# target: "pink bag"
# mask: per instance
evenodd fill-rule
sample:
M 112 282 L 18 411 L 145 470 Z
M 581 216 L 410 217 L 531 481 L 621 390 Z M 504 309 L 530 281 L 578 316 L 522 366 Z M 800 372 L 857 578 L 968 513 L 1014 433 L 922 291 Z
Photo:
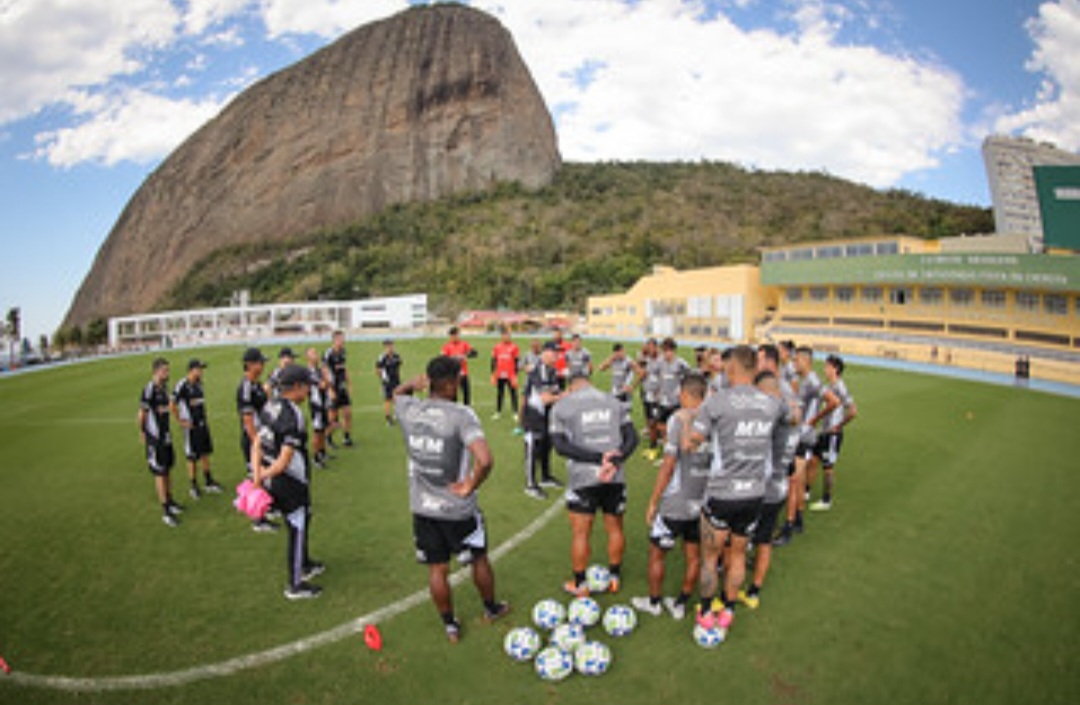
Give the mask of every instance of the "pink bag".
M 233 504 L 238 510 L 255 520 L 263 518 L 272 504 L 272 497 L 262 488 L 254 485 L 250 479 L 246 479 L 236 487 L 237 497 Z

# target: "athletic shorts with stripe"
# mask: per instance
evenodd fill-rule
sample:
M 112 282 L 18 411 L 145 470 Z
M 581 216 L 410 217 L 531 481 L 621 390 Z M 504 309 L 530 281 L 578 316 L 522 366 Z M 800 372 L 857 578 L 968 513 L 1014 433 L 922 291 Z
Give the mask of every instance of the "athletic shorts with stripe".
M 456 557 L 459 563 L 466 565 L 487 552 L 487 535 L 482 513 L 478 512 L 471 517 L 462 520 L 440 519 L 414 514 L 413 519 L 414 542 L 417 561 L 423 564 L 442 564 L 449 563 L 451 557 Z

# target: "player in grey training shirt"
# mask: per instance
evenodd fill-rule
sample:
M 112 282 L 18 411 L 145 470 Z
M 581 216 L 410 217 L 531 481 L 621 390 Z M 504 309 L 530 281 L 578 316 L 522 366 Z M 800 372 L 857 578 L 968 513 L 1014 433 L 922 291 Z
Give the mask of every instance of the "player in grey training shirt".
M 636 361 L 629 358 L 622 343 L 613 343 L 612 354 L 599 365 L 600 371 L 611 370 L 611 394 L 629 408 L 634 387 L 636 387 L 639 379 L 640 369 Z
M 710 397 L 699 411 L 687 440 L 688 447 L 708 441 L 713 454 L 712 468 L 706 486 L 701 525 L 702 541 L 702 560 L 699 592 L 701 599 L 697 623 L 706 629 L 716 627 L 726 630 L 734 619 L 738 591 L 745 577 L 745 558 L 748 536 L 754 529 L 765 493 L 765 482 L 771 470 L 771 455 L 776 435 L 787 433 L 782 424 L 788 417 L 788 410 L 781 400 L 768 396 L 752 385 L 756 367 L 756 354 L 749 346 L 741 345 L 732 349 L 729 373 L 731 387 Z M 725 556 L 725 582 L 722 601 L 723 609 L 718 613 L 714 603 L 717 593 L 717 564 L 730 538 L 730 547 Z
M 679 390 L 682 378 L 691 370 L 689 364 L 677 355 L 677 343 L 670 337 L 661 342 L 661 355 L 650 364 L 649 373 L 655 376 L 657 381 L 656 402 L 654 414 L 654 422 L 650 428 L 650 460 L 656 460 L 659 455 L 658 446 L 664 442 L 667 421 L 678 408 Z
M 478 418 L 472 409 L 456 402 L 461 370 L 459 361 L 447 356 L 439 356 L 429 362 L 426 374 L 394 389 L 395 409 L 408 457 L 410 498 L 417 560 L 429 567 L 429 584 L 432 600 L 444 623 L 448 639 L 456 644 L 460 636 L 461 626 L 454 613 L 449 575 L 450 558 L 456 556 L 461 564 L 471 564 L 474 583 L 484 603 L 484 618 L 491 623 L 509 612 L 509 604 L 495 600 L 495 578 L 487 553 L 487 534 L 475 492 L 489 475 L 493 464 L 491 453 Z M 431 396 L 423 401 L 410 395 L 429 386 Z
M 649 597 L 635 597 L 630 602 L 637 609 L 659 617 L 662 604 L 676 620 L 685 616 L 685 606 L 697 584 L 699 576 L 700 517 L 705 488 L 712 462 L 711 447 L 703 443 L 699 448 L 683 450 L 680 441 L 691 425 L 706 394 L 706 382 L 702 374 L 692 373 L 683 378 L 680 391 L 680 409 L 670 418 L 663 459 L 646 512 L 646 522 L 650 532 L 650 546 L 648 556 Z M 677 597 L 662 598 L 666 554 L 682 539 L 685 567 L 681 589 Z
M 813 349 L 801 345 L 796 349 L 794 359 L 796 374 L 794 386 L 799 401 L 802 420 L 799 443 L 795 452 L 794 471 L 790 479 L 786 520 L 777 540 L 778 545 L 789 543 L 795 533 L 803 533 L 803 515 L 806 508 L 806 495 L 809 490 L 807 483 L 807 468 L 817 441 L 816 422 L 825 414 L 829 413 L 839 403 L 834 394 L 824 388 L 813 368 Z
M 625 544 L 623 521 L 626 503 L 626 483 L 623 465 L 636 447 L 637 437 L 628 409 L 615 398 L 596 389 L 587 378 L 578 374 L 570 379 L 568 393 L 553 406 L 551 414 L 551 435 L 556 451 L 567 459 L 568 485 L 566 501 L 572 531 L 571 564 L 574 578 L 563 586 L 566 591 L 576 596 L 588 595 L 585 574 L 590 554 L 590 535 L 596 511 L 602 510 L 608 541 L 609 570 L 611 574 L 610 592 L 618 592 L 621 577 L 620 573 Z
M 593 370 L 593 366 L 591 354 L 583 345 L 580 335 L 574 334 L 571 339 L 571 348 L 566 351 L 565 355 L 567 366 L 567 376 L 575 375 L 591 377 Z
M 834 469 L 843 440 L 843 428 L 857 416 L 857 410 L 854 398 L 850 393 L 842 377 L 845 364 L 839 356 L 829 355 L 826 360 L 824 369 L 827 382 L 826 389 L 836 397 L 839 404 L 828 413 L 819 415 L 822 420 L 822 430 L 815 448 L 813 457 L 808 467 L 807 486 L 812 486 L 815 478 L 817 462 L 819 458 L 824 469 L 823 492 L 821 500 L 809 506 L 812 511 L 826 511 L 831 509 L 832 494 L 834 487 L 835 473 Z

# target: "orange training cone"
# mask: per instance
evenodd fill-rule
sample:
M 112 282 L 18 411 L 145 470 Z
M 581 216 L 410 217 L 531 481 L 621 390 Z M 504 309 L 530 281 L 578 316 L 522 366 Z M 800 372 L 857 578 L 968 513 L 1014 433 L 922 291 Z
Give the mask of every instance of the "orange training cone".
M 379 651 L 382 649 L 382 637 L 377 627 L 373 624 L 368 624 L 364 630 L 364 640 L 366 645 L 372 650 Z

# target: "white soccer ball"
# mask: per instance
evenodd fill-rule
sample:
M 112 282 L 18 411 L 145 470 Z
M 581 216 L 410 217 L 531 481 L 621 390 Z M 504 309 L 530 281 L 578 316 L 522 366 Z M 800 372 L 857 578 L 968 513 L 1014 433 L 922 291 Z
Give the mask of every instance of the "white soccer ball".
M 609 569 L 599 564 L 595 564 L 588 567 L 586 571 L 585 582 L 588 589 L 591 593 L 602 593 L 607 591 L 610 585 L 611 579 Z
M 611 664 L 612 656 L 610 648 L 601 642 L 593 641 L 587 641 L 575 651 L 575 666 L 577 671 L 582 674 L 596 676 L 607 672 Z
M 513 660 L 521 662 L 531 660 L 541 648 L 541 638 L 536 631 L 528 627 L 518 627 L 508 632 L 504 640 L 504 650 Z
M 551 644 L 557 646 L 567 652 L 574 653 L 577 648 L 586 642 L 586 638 L 584 628 L 576 624 L 562 623 L 555 627 L 551 636 Z
M 725 639 L 726 635 L 725 630 L 718 627 L 709 628 L 705 628 L 700 625 L 696 624 L 693 631 L 693 638 L 696 643 L 703 648 L 710 649 L 718 647 Z
M 636 612 L 629 606 L 620 604 L 616 604 L 608 608 L 603 617 L 603 627 L 608 634 L 614 637 L 621 637 L 630 634 L 636 626 L 637 622 Z
M 566 616 L 566 612 L 564 606 L 560 603 L 552 599 L 543 599 L 534 606 L 532 613 L 532 618 L 535 625 L 540 628 L 546 630 L 551 630 L 564 621 Z
M 574 665 L 573 659 L 569 653 L 555 646 L 550 646 L 539 652 L 535 660 L 535 668 L 537 673 L 543 680 L 552 681 L 561 681 L 572 673 Z
M 585 627 L 589 627 L 595 625 L 600 620 L 601 612 L 599 604 L 595 600 L 590 597 L 582 597 L 573 599 L 570 603 L 567 612 L 568 621 L 572 624 L 577 624 Z

